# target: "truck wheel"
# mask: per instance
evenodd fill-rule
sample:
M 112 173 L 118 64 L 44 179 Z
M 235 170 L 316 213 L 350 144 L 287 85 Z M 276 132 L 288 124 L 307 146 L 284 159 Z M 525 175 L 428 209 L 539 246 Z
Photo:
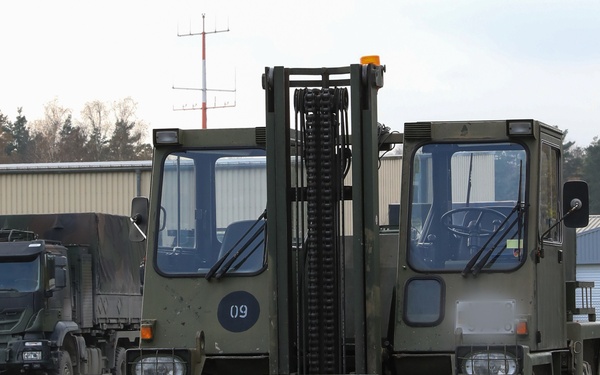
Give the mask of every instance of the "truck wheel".
M 125 375 L 126 373 L 126 349 L 122 347 L 118 347 L 116 350 L 115 355 L 115 375 Z
M 56 371 L 56 375 L 73 375 L 73 369 L 71 360 L 70 356 L 68 352 L 63 350 L 60 354 L 58 366 Z

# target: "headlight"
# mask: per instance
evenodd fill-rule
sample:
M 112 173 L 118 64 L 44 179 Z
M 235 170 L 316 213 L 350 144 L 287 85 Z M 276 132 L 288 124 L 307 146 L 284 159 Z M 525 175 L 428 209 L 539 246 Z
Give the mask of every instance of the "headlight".
M 506 353 L 490 352 L 479 352 L 477 353 L 472 353 L 466 356 L 463 360 L 463 367 L 464 373 L 471 375 L 512 375 L 517 373 L 517 360 L 511 355 Z
M 180 358 L 168 355 L 156 355 L 158 356 L 144 357 L 138 360 L 134 365 L 133 371 L 134 375 L 186 375 L 186 365 Z
M 25 361 L 38 361 L 42 360 L 42 351 L 24 351 L 22 354 L 24 362 Z

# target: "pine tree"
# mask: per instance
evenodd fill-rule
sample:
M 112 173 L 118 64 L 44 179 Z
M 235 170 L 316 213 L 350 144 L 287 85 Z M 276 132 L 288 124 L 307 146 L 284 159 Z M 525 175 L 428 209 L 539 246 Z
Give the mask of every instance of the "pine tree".
M 583 167 L 583 179 L 588 182 L 589 190 L 590 210 L 590 214 L 600 214 L 600 175 L 598 172 L 600 169 L 600 141 L 598 137 L 594 137 L 592 143 L 586 148 L 585 153 L 586 155 Z
M 582 148 L 576 145 L 574 141 L 563 142 L 563 172 L 564 180 L 575 179 L 581 179 L 583 172 L 583 168 L 585 157 L 585 150 Z M 563 139 L 565 139 L 569 131 L 565 131 Z
M 10 123 L 7 116 L 0 112 L 0 149 L 4 149 L 4 152 L 0 152 L 0 163 L 10 163 L 10 151 L 13 140 L 13 137 L 9 129 Z
M 60 138 L 58 144 L 58 152 L 60 160 L 64 162 L 77 162 L 90 161 L 91 159 L 85 145 L 87 141 L 87 138 L 82 128 L 73 125 L 71 115 L 69 115 L 63 124 L 59 134 Z
M 131 134 L 135 124 L 126 121 L 120 118 L 115 124 L 114 131 L 108 145 L 109 145 L 109 160 L 115 161 L 128 160 L 134 160 L 134 147 L 133 145 L 139 141 L 140 136 Z

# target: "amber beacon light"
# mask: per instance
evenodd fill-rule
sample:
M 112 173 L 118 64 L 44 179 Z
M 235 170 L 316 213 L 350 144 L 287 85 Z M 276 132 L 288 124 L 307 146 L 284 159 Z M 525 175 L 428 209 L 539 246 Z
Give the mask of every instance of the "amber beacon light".
M 366 55 L 368 56 L 363 56 L 360 58 L 360 62 L 362 65 L 373 64 L 378 66 L 382 64 L 380 64 L 380 59 L 379 55 Z

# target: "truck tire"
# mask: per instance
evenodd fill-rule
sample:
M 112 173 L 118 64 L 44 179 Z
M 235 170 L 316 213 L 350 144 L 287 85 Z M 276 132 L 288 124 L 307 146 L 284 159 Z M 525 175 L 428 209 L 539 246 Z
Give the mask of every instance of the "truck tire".
M 72 365 L 71 358 L 68 352 L 64 350 L 60 352 L 58 364 L 56 371 L 56 375 L 73 375 L 73 369 Z
M 118 347 L 115 352 L 115 375 L 125 375 L 126 373 L 126 349 L 122 347 Z

